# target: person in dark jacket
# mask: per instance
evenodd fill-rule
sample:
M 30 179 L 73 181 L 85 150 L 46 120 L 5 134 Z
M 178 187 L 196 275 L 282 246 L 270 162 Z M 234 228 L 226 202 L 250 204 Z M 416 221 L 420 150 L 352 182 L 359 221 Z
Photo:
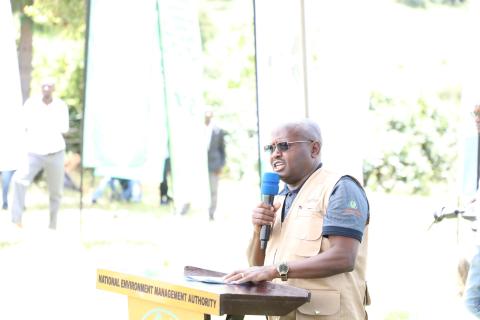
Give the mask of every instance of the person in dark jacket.
M 220 173 L 226 162 L 225 139 L 226 132 L 212 122 L 213 115 L 213 111 L 208 109 L 205 113 L 206 134 L 208 150 L 208 169 L 209 173 L 210 195 L 209 217 L 210 221 L 214 220 L 214 216 L 217 205 L 218 185 Z

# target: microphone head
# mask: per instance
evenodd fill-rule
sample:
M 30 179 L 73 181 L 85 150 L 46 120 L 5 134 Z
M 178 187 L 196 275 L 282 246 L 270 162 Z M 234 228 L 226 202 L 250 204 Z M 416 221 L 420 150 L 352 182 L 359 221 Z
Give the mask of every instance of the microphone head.
M 261 186 L 261 193 L 265 195 L 277 195 L 279 190 L 279 183 L 280 179 L 278 174 L 271 172 L 267 172 L 263 174 L 263 176 Z

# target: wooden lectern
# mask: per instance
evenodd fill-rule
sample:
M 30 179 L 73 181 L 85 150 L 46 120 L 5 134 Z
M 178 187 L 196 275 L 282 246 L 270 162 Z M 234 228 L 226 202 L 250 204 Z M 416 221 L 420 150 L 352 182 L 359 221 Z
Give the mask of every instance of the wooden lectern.
M 129 320 L 152 320 L 156 319 L 169 320 L 203 320 L 210 319 L 210 315 L 227 315 L 227 319 L 241 319 L 243 315 L 285 315 L 310 300 L 310 293 L 306 290 L 286 285 L 276 284 L 269 282 L 263 282 L 259 284 L 243 284 L 239 285 L 223 284 L 214 284 L 180 279 L 172 283 L 149 278 L 125 274 L 101 269 L 97 269 L 97 289 L 120 293 L 128 296 L 128 306 Z M 224 273 L 187 266 L 184 270 L 184 276 L 223 276 Z

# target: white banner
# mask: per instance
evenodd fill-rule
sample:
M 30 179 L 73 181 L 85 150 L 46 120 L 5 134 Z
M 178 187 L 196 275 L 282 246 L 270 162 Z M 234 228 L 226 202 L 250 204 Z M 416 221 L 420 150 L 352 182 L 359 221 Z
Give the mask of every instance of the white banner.
M 279 124 L 288 120 L 306 117 L 305 90 L 303 62 L 301 1 L 292 1 L 280 2 L 271 0 L 255 1 L 256 23 L 256 40 L 259 123 L 260 129 L 259 133 L 261 146 L 270 142 L 270 134 L 272 129 Z M 271 169 L 268 163 L 268 157 L 262 152 L 262 171 L 270 171 Z M 272 14 L 272 8 L 275 8 L 275 14 Z
M 0 86 L 1 90 L 0 117 L 0 171 L 17 169 L 20 161 L 24 158 L 23 139 L 23 132 L 19 115 L 22 104 L 20 77 L 15 38 L 15 30 L 10 1 L 0 1 Z
M 465 46 L 459 49 L 463 52 L 462 59 L 463 79 L 461 103 L 461 110 L 458 151 L 460 169 L 458 180 L 458 194 L 466 204 L 472 199 L 477 188 L 477 183 L 476 179 L 477 175 L 478 155 L 478 132 L 475 123 L 475 119 L 472 114 L 475 105 L 480 104 L 480 80 L 478 76 L 480 71 L 480 44 L 475 40 L 477 36 L 476 32 L 480 27 L 480 1 L 472 1 L 468 17 L 465 24 L 465 30 L 462 36 L 467 41 L 464 41 Z
M 309 117 L 318 121 L 321 127 L 324 143 L 322 150 L 322 159 L 325 165 L 341 173 L 347 173 L 356 177 L 359 181 L 363 181 L 363 161 L 368 143 L 367 138 L 368 125 L 366 117 L 368 111 L 370 90 L 368 72 L 370 63 L 369 52 L 369 41 L 368 22 L 365 18 L 365 13 L 373 9 L 370 3 L 352 0 L 334 1 L 316 1 L 310 0 L 305 2 L 305 17 L 308 65 L 309 105 Z
M 259 114 L 260 138 L 262 145 L 269 141 L 271 128 L 287 120 L 310 117 L 321 125 L 324 143 L 322 150 L 322 159 L 325 165 L 337 171 L 348 173 L 362 180 L 363 150 L 365 126 L 365 116 L 368 109 L 368 82 L 366 70 L 368 61 L 365 26 L 361 12 L 368 9 L 365 3 L 351 0 L 330 2 L 310 0 L 280 2 L 271 0 L 255 1 Z M 270 170 L 267 157 L 263 156 L 263 169 Z M 270 13 L 275 7 L 275 14 Z M 345 10 L 347 4 L 349 9 Z
M 206 209 L 208 205 L 209 195 L 207 148 L 205 135 L 204 114 L 205 109 L 202 103 L 202 96 L 203 90 L 201 78 L 202 73 L 201 48 L 201 42 L 198 18 L 198 0 L 161 0 L 160 5 L 160 29 L 164 66 L 167 97 L 166 102 L 168 114 L 168 124 L 170 132 L 170 145 L 173 185 L 173 191 L 176 205 L 180 211 L 184 205 L 190 205 L 197 208 Z

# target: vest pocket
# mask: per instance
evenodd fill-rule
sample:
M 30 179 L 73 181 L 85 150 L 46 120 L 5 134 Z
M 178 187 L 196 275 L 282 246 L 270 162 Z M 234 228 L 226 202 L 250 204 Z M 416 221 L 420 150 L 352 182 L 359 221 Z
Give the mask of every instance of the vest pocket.
M 297 320 L 312 319 L 312 316 L 322 316 L 322 319 L 328 320 L 332 320 L 339 319 L 340 311 L 340 292 L 335 290 L 328 290 L 308 289 L 311 293 L 311 298 L 309 302 L 301 306 L 297 309 Z
M 315 216 L 320 218 L 324 218 L 325 212 L 318 207 L 317 201 L 314 202 L 316 203 L 311 204 L 307 203 L 303 205 L 298 205 L 298 210 L 296 215 L 299 217 L 310 217 Z
M 303 258 L 311 257 L 316 255 L 320 252 L 321 246 L 321 240 L 322 238 L 320 236 L 319 240 L 312 241 L 306 240 L 302 240 L 296 239 L 297 245 L 296 244 L 295 254 Z
M 319 253 L 320 251 L 322 239 L 322 232 L 323 220 L 320 218 L 302 218 L 304 217 L 296 219 L 295 237 L 296 247 L 294 251 L 296 255 L 303 257 L 310 257 L 315 255 Z
M 296 230 L 295 235 L 297 239 L 306 240 L 313 241 L 311 240 L 316 240 L 320 239 L 322 233 L 323 221 L 320 217 L 300 217 L 296 219 Z

